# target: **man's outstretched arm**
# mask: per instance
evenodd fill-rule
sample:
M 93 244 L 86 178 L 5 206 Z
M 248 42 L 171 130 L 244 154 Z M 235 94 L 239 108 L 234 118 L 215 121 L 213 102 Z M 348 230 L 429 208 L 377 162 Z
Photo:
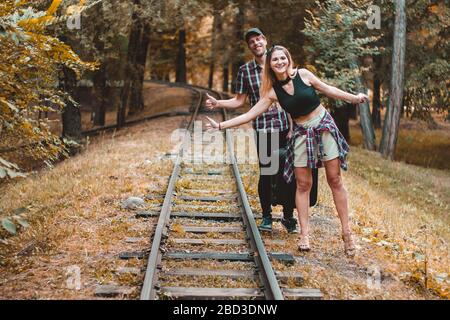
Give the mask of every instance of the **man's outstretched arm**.
M 226 100 L 218 100 L 208 94 L 205 95 L 207 95 L 207 99 L 205 104 L 207 108 L 212 109 L 218 108 L 235 109 L 240 107 L 244 105 L 247 95 L 245 94 L 237 94 L 234 98 Z

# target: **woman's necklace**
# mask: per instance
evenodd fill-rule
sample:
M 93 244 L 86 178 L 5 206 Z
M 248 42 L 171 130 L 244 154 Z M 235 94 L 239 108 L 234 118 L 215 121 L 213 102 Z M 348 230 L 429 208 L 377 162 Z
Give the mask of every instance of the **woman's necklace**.
M 289 83 L 292 79 L 288 76 L 287 77 L 285 80 L 278 80 L 277 82 L 282 86 L 283 86 Z

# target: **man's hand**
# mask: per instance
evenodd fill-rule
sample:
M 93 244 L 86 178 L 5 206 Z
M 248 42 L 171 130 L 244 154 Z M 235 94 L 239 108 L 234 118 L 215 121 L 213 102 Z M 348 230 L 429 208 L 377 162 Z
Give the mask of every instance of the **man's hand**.
M 209 117 L 206 116 L 207 119 L 209 123 L 206 123 L 205 126 L 206 130 L 209 131 L 214 131 L 219 130 L 219 123 Z
M 218 103 L 217 99 L 216 99 L 208 94 L 209 93 L 206 93 L 207 99 L 205 104 L 207 108 L 213 110 L 213 109 L 218 107 Z
M 355 96 L 355 100 L 353 102 L 354 104 L 358 104 L 363 103 L 366 101 L 369 102 L 369 98 L 366 94 L 360 93 Z

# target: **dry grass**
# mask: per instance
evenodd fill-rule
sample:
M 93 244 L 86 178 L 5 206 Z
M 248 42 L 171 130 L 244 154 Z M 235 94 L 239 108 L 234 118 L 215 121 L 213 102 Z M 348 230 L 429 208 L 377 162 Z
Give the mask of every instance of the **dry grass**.
M 383 249 L 380 253 L 392 259 L 390 272 L 401 278 L 423 286 L 426 282 L 431 291 L 442 297 L 449 298 L 450 280 L 448 276 L 450 269 L 449 251 L 450 235 L 449 223 L 450 195 L 450 172 L 421 168 L 416 166 L 390 162 L 381 158 L 378 154 L 364 150 L 356 148 L 350 158 L 351 173 L 346 176 L 347 186 L 351 195 L 359 195 L 351 198 L 351 203 L 356 222 L 363 241 L 370 244 L 374 244 Z
M 396 161 L 401 161 L 407 163 L 425 167 L 440 169 L 450 170 L 450 162 L 447 160 L 450 159 L 450 126 L 446 123 L 439 121 L 439 129 L 429 129 L 427 123 L 402 119 L 400 128 L 395 157 Z M 351 122 L 350 132 L 351 140 L 351 144 L 357 146 L 362 146 L 363 142 L 361 130 L 358 124 Z M 382 135 L 381 129 L 376 129 L 376 136 L 378 145 Z
M 143 266 L 144 261 L 120 261 L 117 256 L 121 251 L 139 251 L 148 247 L 150 234 L 156 219 L 140 220 L 134 219 L 134 213 L 120 208 L 121 201 L 130 196 L 142 196 L 148 193 L 164 193 L 173 163 L 160 157 L 172 148 L 169 138 L 172 131 L 178 127 L 185 116 L 152 121 L 97 138 L 80 154 L 59 164 L 52 170 L 44 170 L 27 178 L 2 187 L 0 209 L 1 215 L 8 215 L 14 210 L 21 207 L 27 208 L 27 217 L 32 227 L 22 231 L 16 236 L 7 238 L 7 244 L 0 244 L 0 298 L 31 299 L 94 299 L 93 292 L 96 284 L 114 283 L 134 286 L 141 282 L 140 276 L 120 275 L 115 272 L 119 266 Z M 80 267 L 82 286 L 80 291 L 66 289 L 67 269 L 75 265 Z M 137 243 L 127 243 L 123 240 L 129 237 L 144 238 Z

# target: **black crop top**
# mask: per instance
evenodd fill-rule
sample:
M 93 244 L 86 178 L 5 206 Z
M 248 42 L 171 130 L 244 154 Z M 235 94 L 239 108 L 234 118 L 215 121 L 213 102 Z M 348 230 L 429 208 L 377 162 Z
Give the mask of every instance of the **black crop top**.
M 315 89 L 311 86 L 306 85 L 302 80 L 299 74 L 299 72 L 297 69 L 296 75 L 293 79 L 294 93 L 293 95 L 288 94 L 282 87 L 279 83 L 275 82 L 273 87 L 276 94 L 279 102 L 282 108 L 287 112 L 294 118 L 307 115 L 317 108 L 321 103 Z

